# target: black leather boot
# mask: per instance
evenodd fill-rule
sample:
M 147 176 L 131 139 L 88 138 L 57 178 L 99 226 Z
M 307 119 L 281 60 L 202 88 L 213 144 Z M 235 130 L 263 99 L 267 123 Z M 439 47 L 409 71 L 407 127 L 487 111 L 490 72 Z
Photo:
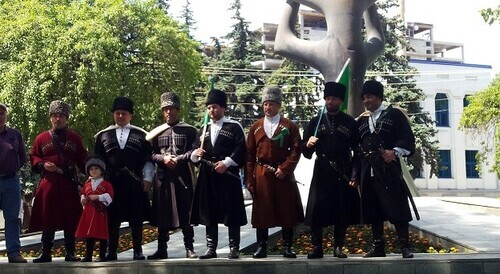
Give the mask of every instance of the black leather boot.
M 282 228 L 282 236 L 284 241 L 284 245 L 283 256 L 286 258 L 295 258 L 297 257 L 295 252 L 292 250 L 293 240 L 293 228 Z
M 109 233 L 108 248 L 107 246 L 108 251 L 107 255 L 105 257 L 105 261 L 113 261 L 117 260 L 117 251 L 119 242 L 120 230 L 120 226 L 121 222 L 117 221 L 116 222 L 116 217 L 112 219 L 110 214 L 108 221 L 109 227 Z
M 230 247 L 230 251 L 228 255 L 228 259 L 238 259 L 240 256 L 239 247 Z
M 208 226 L 207 225 L 206 230 L 207 249 L 204 255 L 199 256 L 199 259 L 206 259 L 217 258 L 217 254 L 216 251 L 218 243 L 218 230 L 217 226 Z
M 142 244 L 142 223 L 141 225 L 137 225 L 131 226 L 132 239 L 133 247 L 133 260 L 145 260 L 145 256 L 143 255 Z
M 256 231 L 256 235 L 257 239 L 258 247 L 254 254 L 253 253 L 253 258 L 265 258 L 267 257 L 268 237 L 268 229 L 264 228 L 257 228 Z
M 333 253 L 334 257 L 341 258 L 347 258 L 347 254 L 344 253 L 342 248 L 344 244 L 344 240 L 347 228 L 346 226 L 340 225 L 335 225 L 334 230 L 334 248 Z
M 52 260 L 52 255 L 51 255 L 54 237 L 55 232 L 51 231 L 44 231 L 42 234 L 42 240 L 41 238 L 42 244 L 42 252 L 38 258 L 33 259 L 33 263 L 42 263 L 51 262 Z
M 65 257 L 65 261 L 70 262 L 76 262 L 81 260 L 80 258 L 75 255 L 75 239 L 74 232 L 70 232 L 64 231 L 64 237 L 66 253 Z
M 107 244 L 107 240 L 100 240 L 99 243 L 99 258 L 95 260 L 97 261 L 95 262 L 105 262 L 106 260 L 106 254 Z
M 322 228 L 320 227 L 314 227 L 312 228 L 311 229 L 311 242 L 313 246 L 312 252 L 308 254 L 307 258 L 310 259 L 314 259 L 323 258 L 322 237 Z
M 147 256 L 148 261 L 149 260 L 166 259 L 168 258 L 167 245 L 169 238 L 168 230 L 167 229 L 159 228 L 158 231 L 158 246 L 156 251 L 151 255 Z
M 95 241 L 94 239 L 90 238 L 86 240 L 86 248 L 85 257 L 80 261 L 85 262 L 92 262 L 93 252 Z
M 230 251 L 228 255 L 229 260 L 230 259 L 238 259 L 240 256 L 239 248 L 240 240 L 240 227 L 238 226 L 229 226 L 228 229 L 229 243 Z
M 334 246 L 334 254 L 333 252 L 334 257 L 341 258 L 347 258 L 348 256 L 343 251 L 342 246 Z
M 374 257 L 384 257 L 386 256 L 385 249 L 385 242 L 384 238 L 380 239 L 374 239 L 373 241 L 372 248 L 369 252 L 364 254 L 363 257 L 367 258 Z
M 410 249 L 409 236 L 408 225 L 407 223 L 404 223 L 400 224 L 395 224 L 399 245 L 401 249 L 402 257 L 405 258 L 413 258 L 414 256 Z
M 383 222 L 376 222 L 371 225 L 371 226 L 373 237 L 372 249 L 367 253 L 366 253 L 362 256 L 366 258 L 373 257 L 384 257 L 386 256 L 385 251 L 385 240 L 383 236 L 383 228 L 384 230 Z
M 323 258 L 324 256 L 323 252 L 323 248 L 320 246 L 313 246 L 312 250 L 313 251 L 309 253 L 307 257 L 309 259 L 316 259 Z
M 186 226 L 188 227 L 183 227 L 182 229 L 184 244 L 186 251 L 186 258 L 198 258 L 198 255 L 195 253 L 193 243 L 194 245 L 194 230 L 192 226 Z

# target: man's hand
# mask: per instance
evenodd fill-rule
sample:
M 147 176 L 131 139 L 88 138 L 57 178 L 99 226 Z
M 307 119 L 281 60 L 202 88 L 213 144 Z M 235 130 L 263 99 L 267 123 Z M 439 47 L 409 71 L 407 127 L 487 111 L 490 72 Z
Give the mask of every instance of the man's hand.
M 56 172 L 58 168 L 54 163 L 50 162 L 45 162 L 44 165 L 44 169 L 50 172 Z
M 214 164 L 214 168 L 217 173 L 221 174 L 225 172 L 226 172 L 227 168 L 223 162 L 221 161 L 219 161 Z
M 383 150 L 382 153 L 383 160 L 387 163 L 391 163 L 389 162 L 395 161 L 396 157 L 397 157 L 395 151 L 393 150 Z
M 354 188 L 358 187 L 359 184 L 358 181 L 354 180 L 352 180 L 349 182 L 349 186 L 353 187 Z
M 275 176 L 279 179 L 283 179 L 287 176 L 286 175 L 280 168 L 277 168 L 275 174 Z
M 163 157 L 164 162 L 163 162 L 165 166 L 166 166 L 170 169 L 175 169 L 177 166 L 177 160 L 175 155 L 168 155 Z
M 200 158 L 204 155 L 205 151 L 204 149 L 200 148 L 196 149 L 191 153 L 193 154 L 199 158 Z
M 99 195 L 94 195 L 96 194 L 92 195 L 89 195 L 88 198 L 90 201 L 94 201 L 99 200 Z
M 316 136 L 311 136 L 307 142 L 306 145 L 307 148 L 310 148 L 316 145 L 316 144 L 319 139 L 320 138 L 314 137 Z
M 141 183 L 144 192 L 147 192 L 151 190 L 152 183 L 148 181 L 144 180 L 142 180 Z

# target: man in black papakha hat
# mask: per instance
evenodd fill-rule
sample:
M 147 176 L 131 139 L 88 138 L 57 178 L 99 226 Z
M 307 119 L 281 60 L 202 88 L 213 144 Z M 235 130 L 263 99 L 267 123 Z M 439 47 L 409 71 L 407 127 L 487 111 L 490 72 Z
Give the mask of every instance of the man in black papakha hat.
M 112 184 L 114 192 L 113 202 L 108 206 L 109 238 L 108 254 L 104 260 L 109 261 L 117 260 L 117 253 L 120 224 L 125 221 L 129 222 L 132 234 L 133 250 L 133 260 L 145 260 L 142 250 L 142 228 L 143 221 L 149 220 L 150 206 L 148 195 L 154 176 L 154 167 L 151 161 L 152 146 L 145 138 L 147 132 L 143 129 L 130 124 L 134 112 L 133 101 L 126 97 L 115 97 L 111 111 L 116 124 L 99 132 L 95 135 L 96 141 L 94 148 L 96 154 L 101 156 L 106 164 L 106 179 Z
M 195 163 L 200 162 L 200 172 L 197 180 L 192 209 L 191 224 L 196 225 L 206 225 L 207 250 L 204 255 L 200 255 L 200 259 L 208 259 L 217 257 L 216 251 L 218 243 L 218 224 L 223 224 L 228 227 L 230 253 L 227 258 L 234 259 L 239 258 L 240 232 L 240 226 L 247 224 L 247 219 L 244 204 L 241 180 L 239 170 L 245 163 L 246 150 L 244 130 L 239 123 L 224 116 L 224 112 L 227 107 L 227 95 L 222 91 L 213 89 L 208 94 L 206 105 L 211 121 L 206 127 L 206 134 L 201 136 L 205 132 L 201 129 L 194 145 L 195 149 L 191 155 L 191 160 Z
M 339 110 L 345 97 L 346 87 L 342 84 L 334 82 L 325 83 L 324 95 L 326 111 L 322 116 L 317 116 L 311 119 L 306 128 L 303 139 L 302 150 L 304 157 L 310 159 L 315 152 L 317 156 L 314 167 L 307 206 L 305 223 L 311 227 L 311 238 L 313 246 L 313 251 L 307 255 L 309 259 L 323 258 L 322 233 L 322 228 L 334 225 L 334 239 L 333 256 L 339 258 L 344 258 L 348 257 L 343 251 L 344 239 L 346 232 L 347 226 L 359 223 L 360 208 L 358 192 L 356 188 L 358 184 L 357 172 L 359 168 L 359 161 L 352 161 L 352 152 L 357 148 L 359 141 L 358 129 L 354 118 Z
M 146 139 L 152 143 L 153 150 L 152 159 L 157 165 L 157 178 L 153 185 L 153 193 L 152 214 L 150 224 L 158 228 L 158 247 L 155 253 L 147 257 L 148 260 L 168 258 L 167 245 L 169 238 L 169 231 L 181 227 L 184 238 L 184 244 L 186 251 L 186 258 L 197 258 L 193 245 L 194 241 L 194 230 L 190 223 L 190 211 L 193 195 L 193 185 L 190 166 L 190 153 L 197 134 L 197 128 L 180 121 L 180 114 L 181 104 L 180 99 L 174 92 L 166 92 L 161 95 L 160 106 L 165 122 L 147 134 Z
M 373 80 L 365 81 L 361 94 L 363 102 L 367 111 L 360 116 L 357 121 L 360 134 L 361 162 L 361 169 L 360 178 L 362 194 L 362 212 L 364 222 L 372 225 L 373 239 L 373 249 L 363 256 L 368 257 L 385 257 L 385 242 L 383 234 L 383 224 L 387 219 L 395 226 L 403 258 L 413 258 L 410 248 L 408 229 L 412 217 L 408 202 L 410 195 L 402 178 L 399 156 L 411 156 L 415 151 L 415 139 L 407 117 L 401 110 L 391 105 L 387 107 L 382 104 L 384 87 L 380 82 Z

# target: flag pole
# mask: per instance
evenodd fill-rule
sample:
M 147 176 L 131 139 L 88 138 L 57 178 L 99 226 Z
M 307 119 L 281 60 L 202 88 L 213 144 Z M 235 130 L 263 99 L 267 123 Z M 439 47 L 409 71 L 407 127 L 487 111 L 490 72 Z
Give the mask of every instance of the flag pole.
M 314 136 L 316 137 L 321 123 L 322 117 L 324 114 L 326 108 L 326 104 L 324 104 L 320 112 L 319 118 L 314 132 Z M 336 82 L 338 83 L 342 77 L 347 68 L 350 63 L 350 58 L 348 58 L 343 66 L 341 71 L 337 77 Z M 348 90 L 347 91 L 348 93 Z

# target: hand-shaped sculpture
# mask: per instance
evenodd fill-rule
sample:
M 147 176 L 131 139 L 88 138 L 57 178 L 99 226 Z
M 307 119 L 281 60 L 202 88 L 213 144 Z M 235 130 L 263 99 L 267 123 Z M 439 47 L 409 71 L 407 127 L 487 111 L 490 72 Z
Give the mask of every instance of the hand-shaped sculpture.
M 384 39 L 379 16 L 375 4 L 376 0 L 288 0 L 284 14 L 277 31 L 274 49 L 276 53 L 310 66 L 319 70 L 323 74 L 326 83 L 335 81 L 347 59 L 351 57 L 350 68 L 351 74 L 348 104 L 348 112 L 352 115 L 357 115 L 364 110 L 360 95 L 367 67 L 384 51 Z M 299 8 L 301 4 L 308 6 L 322 13 L 325 17 L 327 25 L 327 35 L 322 41 L 308 41 L 297 38 L 294 32 Z M 363 17 L 366 30 L 366 42 L 363 38 Z

